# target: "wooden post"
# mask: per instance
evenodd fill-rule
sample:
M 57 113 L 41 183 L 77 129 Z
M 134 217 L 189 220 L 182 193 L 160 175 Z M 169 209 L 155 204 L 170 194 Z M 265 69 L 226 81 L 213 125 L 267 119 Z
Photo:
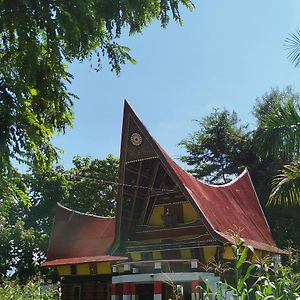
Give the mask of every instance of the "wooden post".
M 118 298 L 117 284 L 113 284 L 115 283 L 111 284 L 111 300 L 117 300 Z
M 131 286 L 130 283 L 123 283 L 123 295 L 122 299 L 125 300 L 131 300 L 131 288 L 130 290 Z
M 136 285 L 135 283 L 131 283 L 131 299 L 133 300 L 137 300 L 138 298 L 137 292 Z
M 162 300 L 162 282 L 160 281 L 154 281 L 154 295 L 153 299 L 156 300 Z

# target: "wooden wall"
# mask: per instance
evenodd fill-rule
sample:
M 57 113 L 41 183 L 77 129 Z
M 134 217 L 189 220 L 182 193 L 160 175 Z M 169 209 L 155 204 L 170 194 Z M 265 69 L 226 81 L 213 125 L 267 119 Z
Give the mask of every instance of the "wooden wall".
M 111 285 L 110 281 L 105 282 L 99 281 L 94 281 L 92 278 L 90 281 L 87 279 L 81 281 L 76 278 L 75 277 L 73 282 L 69 280 L 63 281 L 61 287 L 62 295 L 61 300 L 106 300 L 111 299 L 110 289 Z

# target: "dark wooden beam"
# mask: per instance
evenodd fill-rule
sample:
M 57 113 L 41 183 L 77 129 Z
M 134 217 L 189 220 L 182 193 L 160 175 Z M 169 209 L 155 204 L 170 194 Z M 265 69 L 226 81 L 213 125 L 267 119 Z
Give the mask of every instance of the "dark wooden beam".
M 202 225 L 188 226 L 177 227 L 152 230 L 145 230 L 138 232 L 136 232 L 135 237 L 137 241 L 142 240 L 152 239 L 159 238 L 168 238 L 181 236 L 188 235 L 195 235 L 200 234 L 198 235 L 208 234 L 208 232 L 203 223 Z
M 197 248 L 205 246 L 221 246 L 222 244 L 213 238 L 212 239 L 211 235 L 207 235 L 207 238 L 200 241 L 185 241 L 181 242 L 177 241 L 172 243 L 164 243 L 154 244 L 144 245 L 146 244 L 140 245 L 138 244 L 130 241 L 126 242 L 127 246 L 126 248 L 127 252 L 151 251 L 168 250 L 176 249 L 189 248 Z
M 149 231 L 163 229 L 166 227 L 163 225 L 141 225 L 141 224 L 136 227 L 136 232 Z M 176 227 L 184 227 L 193 226 L 204 225 L 201 219 L 196 219 L 196 220 L 185 223 L 180 223 L 176 224 L 179 225 Z
M 161 204 L 165 205 L 169 205 L 187 202 L 187 201 L 183 196 L 180 198 L 178 198 L 170 196 L 168 197 L 161 197 L 157 199 L 156 200 L 155 205 L 161 205 Z
M 124 194 L 126 196 L 132 197 L 132 192 L 129 192 L 125 191 Z M 146 197 L 139 195 L 138 194 L 136 198 L 139 199 L 143 199 Z
M 143 211 L 141 215 L 141 222 L 139 223 L 143 224 L 145 222 L 145 218 L 149 203 L 149 201 L 151 197 L 151 188 L 153 188 L 158 171 L 160 165 L 159 161 L 157 161 L 154 167 L 154 168 L 149 185 L 149 188 L 145 201 L 146 204 Z
M 156 189 L 162 189 L 163 187 L 164 182 L 167 175 L 168 175 L 165 169 L 163 169 L 163 173 L 164 172 L 162 176 L 161 177 L 161 181 L 159 187 Z M 145 216 L 144 223 L 148 222 L 150 217 L 150 212 L 149 215 L 147 215 L 148 207 L 147 208 Z M 157 198 L 157 196 L 156 196 L 153 203 L 153 207 L 155 205 Z M 149 197 L 149 199 L 147 203 L 149 206 L 150 200 L 153 197 Z
M 128 168 L 130 167 L 126 166 L 126 171 L 127 171 L 135 175 L 137 175 L 139 171 L 139 169 L 134 169 L 136 168 L 132 169 L 134 168 Z M 150 176 L 145 174 L 145 173 L 142 172 L 140 176 L 146 178 L 146 179 L 150 179 Z
M 132 201 L 131 213 L 130 214 L 128 227 L 129 229 L 130 230 L 134 214 L 136 202 L 137 196 L 138 191 L 139 191 L 138 187 L 136 187 L 134 193 Z M 139 167 L 136 180 L 136 186 L 138 186 L 140 181 L 142 171 L 142 167 L 143 165 L 142 160 L 139 164 Z
M 166 189 L 165 191 L 158 191 L 154 190 L 150 191 L 150 197 L 162 196 L 174 194 L 178 193 L 178 191 L 174 190 L 170 190 Z

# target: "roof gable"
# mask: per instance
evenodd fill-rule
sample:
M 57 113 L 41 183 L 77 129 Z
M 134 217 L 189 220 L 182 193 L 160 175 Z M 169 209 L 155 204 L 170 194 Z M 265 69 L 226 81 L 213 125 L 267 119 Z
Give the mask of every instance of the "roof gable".
M 125 100 L 120 160 L 119 183 L 117 201 L 117 212 L 116 238 L 112 253 L 124 253 L 125 248 L 120 250 L 120 245 L 130 239 L 130 235 L 134 230 L 136 225 L 146 225 L 149 220 L 149 213 L 154 203 L 149 203 L 150 191 L 162 192 L 177 192 L 182 194 L 183 190 L 178 183 L 177 177 L 173 177 L 174 173 L 170 168 L 163 156 L 160 148 L 148 131 L 126 101 Z M 161 179 L 161 183 L 167 178 L 170 185 L 155 185 L 155 177 L 162 168 L 165 173 Z M 149 180 L 142 180 L 138 174 L 139 171 L 146 171 L 148 167 L 152 168 L 147 173 Z M 137 176 L 129 178 L 128 174 L 132 165 L 136 167 Z M 183 195 L 184 199 L 190 202 L 193 206 L 197 213 L 201 214 L 194 201 Z M 142 142 L 138 145 L 135 145 L 131 138 L 138 134 Z
M 232 237 L 231 232 L 238 231 L 247 244 L 255 248 L 273 252 L 283 252 L 276 245 L 272 238 L 271 233 L 253 186 L 249 173 L 246 169 L 242 174 L 229 184 L 215 186 L 199 181 L 176 164 L 153 138 L 126 101 L 125 100 L 122 137 L 119 185 L 117 208 L 117 216 L 116 239 L 114 250 L 117 250 L 124 232 L 127 218 L 121 219 L 124 214 L 124 187 L 125 165 L 130 159 L 134 159 L 134 156 L 128 154 L 128 147 L 130 136 L 130 120 L 134 121 L 134 126 L 139 132 L 151 151 L 148 158 L 157 157 L 164 166 L 166 170 L 179 189 L 194 206 L 198 211 L 203 221 L 211 235 L 221 242 L 234 242 Z

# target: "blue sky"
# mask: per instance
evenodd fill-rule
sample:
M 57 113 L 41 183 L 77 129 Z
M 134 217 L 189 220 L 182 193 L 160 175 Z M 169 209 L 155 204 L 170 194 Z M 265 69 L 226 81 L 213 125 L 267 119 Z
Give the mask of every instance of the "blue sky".
M 62 164 L 70 168 L 73 156 L 78 154 L 82 156 L 89 155 L 94 158 L 104 158 L 110 153 L 119 157 L 123 102 L 126 98 L 156 139 L 174 159 L 185 151 L 177 146 L 178 142 L 197 129 L 194 119 L 200 119 L 210 113 L 213 108 L 226 108 L 237 112 L 241 120 L 255 126 L 251 111 L 257 97 L 261 96 L 273 87 L 283 88 L 290 84 L 296 91 L 300 91 L 300 69 L 296 69 L 287 59 L 287 52 L 284 46 L 284 41 L 288 34 L 300 27 L 300 0 L 255 0 L 250 1 L 232 0 L 195 1 L 196 9 L 192 12 L 181 9 L 184 23 L 182 27 L 172 21 L 166 29 L 162 29 L 156 21 L 140 34 L 131 37 L 123 36 L 120 42 L 130 48 L 132 56 L 139 62 L 135 65 L 127 64 L 123 68 L 119 78 L 109 71 L 109 66 L 104 65 L 102 71 L 97 73 L 90 70 L 90 62 L 75 63 L 69 68 L 75 77 L 70 89 L 81 98 L 74 103 L 75 119 L 73 128 L 67 130 L 65 135 L 57 136 L 54 140 L 55 145 L 64 150 Z

